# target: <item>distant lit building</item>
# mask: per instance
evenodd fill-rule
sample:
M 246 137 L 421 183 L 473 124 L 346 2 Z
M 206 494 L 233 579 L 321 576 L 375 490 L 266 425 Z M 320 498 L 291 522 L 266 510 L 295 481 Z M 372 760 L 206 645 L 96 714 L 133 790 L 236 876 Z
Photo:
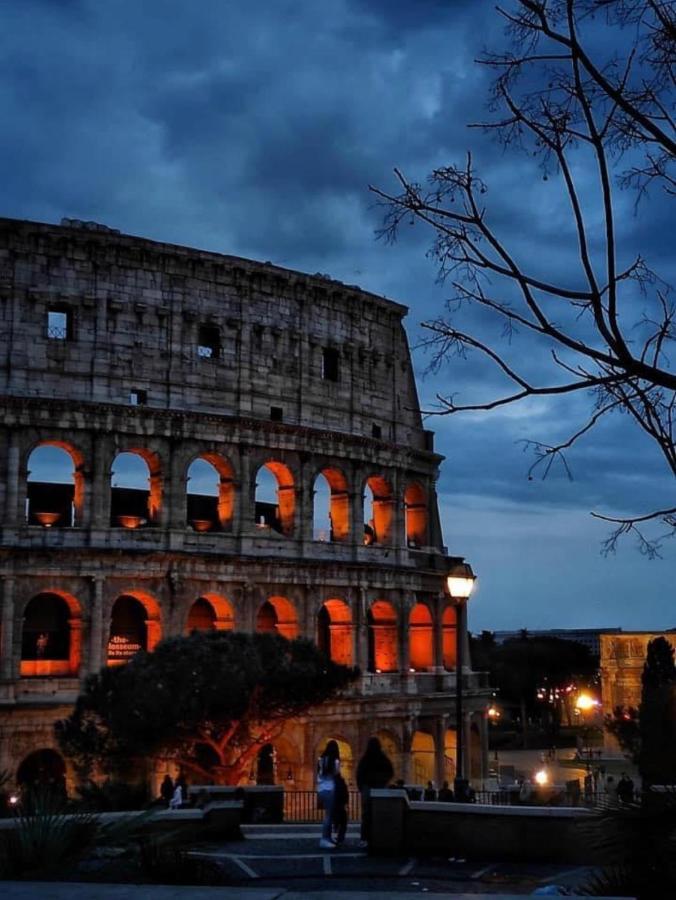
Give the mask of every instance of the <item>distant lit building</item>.
M 587 647 L 594 656 L 600 656 L 600 635 L 614 635 L 622 633 L 622 628 L 604 628 L 602 629 L 567 629 L 525 630 L 528 638 L 554 638 L 576 642 Z M 523 629 L 511 631 L 497 631 L 493 632 L 496 643 L 501 644 L 508 640 L 518 638 L 524 633 Z

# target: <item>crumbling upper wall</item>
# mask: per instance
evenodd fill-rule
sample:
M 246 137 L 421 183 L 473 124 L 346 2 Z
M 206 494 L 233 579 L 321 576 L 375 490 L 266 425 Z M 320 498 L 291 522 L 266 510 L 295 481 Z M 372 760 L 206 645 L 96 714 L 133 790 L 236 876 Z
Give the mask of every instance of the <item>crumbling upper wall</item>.
M 110 229 L 48 225 L 0 218 L 0 392 L 22 396 L 61 397 L 83 401 L 129 404 L 134 393 L 136 402 L 154 407 L 260 418 L 378 438 L 417 449 L 426 449 L 406 335 L 402 323 L 407 308 L 321 276 L 308 276 L 271 265 L 121 235 Z M 61 339 L 48 336 L 48 312 L 57 308 L 68 314 L 68 335 Z M 217 346 L 211 356 L 198 350 L 206 335 Z

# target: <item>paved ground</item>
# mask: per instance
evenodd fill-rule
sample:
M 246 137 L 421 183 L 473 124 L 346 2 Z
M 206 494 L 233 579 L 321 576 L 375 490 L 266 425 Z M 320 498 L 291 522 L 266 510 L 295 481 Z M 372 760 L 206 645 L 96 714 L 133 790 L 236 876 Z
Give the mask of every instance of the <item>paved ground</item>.
M 342 848 L 331 851 L 320 850 L 318 826 L 244 826 L 246 841 L 201 846 L 197 852 L 217 861 L 223 868 L 230 884 L 243 887 L 284 886 L 289 890 L 306 892 L 328 890 L 370 892 L 371 897 L 397 893 L 504 894 L 529 895 L 537 888 L 557 884 L 571 887 L 581 884 L 590 873 L 591 869 L 572 866 L 498 863 L 490 860 L 465 860 L 445 857 L 428 859 L 406 858 L 373 858 L 358 846 L 358 826 L 350 826 L 346 843 Z

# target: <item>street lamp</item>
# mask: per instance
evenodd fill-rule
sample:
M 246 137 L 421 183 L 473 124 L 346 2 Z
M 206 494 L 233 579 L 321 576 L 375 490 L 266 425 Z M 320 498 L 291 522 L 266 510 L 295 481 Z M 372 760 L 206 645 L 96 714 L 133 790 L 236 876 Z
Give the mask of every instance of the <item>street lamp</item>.
M 466 604 L 472 592 L 476 578 L 469 564 L 465 563 L 463 558 L 449 558 L 449 568 L 447 574 L 447 585 L 449 594 L 456 606 L 456 794 L 464 775 L 463 740 L 463 708 L 462 688 L 464 636 L 466 632 Z

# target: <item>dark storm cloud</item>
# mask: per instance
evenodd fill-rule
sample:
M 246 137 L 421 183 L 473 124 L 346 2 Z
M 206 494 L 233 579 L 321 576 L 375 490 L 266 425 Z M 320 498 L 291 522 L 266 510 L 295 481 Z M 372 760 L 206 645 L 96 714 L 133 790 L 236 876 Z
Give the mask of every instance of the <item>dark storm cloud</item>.
M 62 215 L 98 220 L 131 233 L 265 260 L 311 272 L 321 271 L 408 304 L 412 344 L 420 338 L 419 322 L 441 311 L 452 289 L 436 283 L 433 263 L 424 255 L 432 237 L 419 228 L 404 231 L 394 248 L 373 239 L 383 213 L 367 190 L 369 182 L 394 190 L 393 166 L 422 181 L 434 166 L 463 161 L 469 147 L 487 183 L 490 219 L 529 268 L 552 279 L 578 280 L 572 224 L 555 175 L 545 183 L 534 159 L 502 150 L 489 136 L 465 126 L 483 118 L 490 74 L 473 63 L 484 47 L 501 41 L 501 25 L 490 2 L 355 0 L 278 0 L 274 2 L 155 0 L 92 1 L 19 0 L 4 3 L 0 12 L 0 111 L 3 123 L 0 164 L 5 175 L 2 214 L 57 222 Z M 448 542 L 454 552 L 467 552 L 488 575 L 481 593 L 486 625 L 526 624 L 529 611 L 539 610 L 547 575 L 562 544 L 578 555 L 578 564 L 603 591 L 597 556 L 603 530 L 585 518 L 587 509 L 642 510 L 659 501 L 666 488 L 654 450 L 619 416 L 569 455 L 574 482 L 558 469 L 544 483 L 524 477 L 530 461 L 517 441 L 561 439 L 589 410 L 588 397 L 557 403 L 544 400 L 489 416 L 429 420 L 446 461 L 439 485 Z M 666 267 L 672 232 L 665 198 L 657 196 L 634 212 L 632 195 L 619 197 L 621 253 L 630 256 L 638 246 L 655 265 Z M 460 400 L 493 396 L 507 386 L 475 356 L 453 362 L 419 383 L 421 396 L 428 407 L 437 393 L 457 392 Z M 542 565 L 532 558 L 530 579 L 511 578 L 506 560 L 536 533 Z M 518 337 L 507 350 L 538 379 L 549 348 L 535 352 Z M 606 567 L 609 597 L 618 577 L 631 580 L 628 572 Z M 589 604 L 582 599 L 554 622 L 563 625 Z M 620 592 L 613 623 L 628 614 L 629 600 Z M 570 544 L 562 534 L 578 520 L 586 522 Z M 469 327 L 485 326 L 480 314 L 469 313 Z M 591 199 L 594 177 L 580 172 Z M 429 360 L 418 353 L 415 363 L 421 372 Z

